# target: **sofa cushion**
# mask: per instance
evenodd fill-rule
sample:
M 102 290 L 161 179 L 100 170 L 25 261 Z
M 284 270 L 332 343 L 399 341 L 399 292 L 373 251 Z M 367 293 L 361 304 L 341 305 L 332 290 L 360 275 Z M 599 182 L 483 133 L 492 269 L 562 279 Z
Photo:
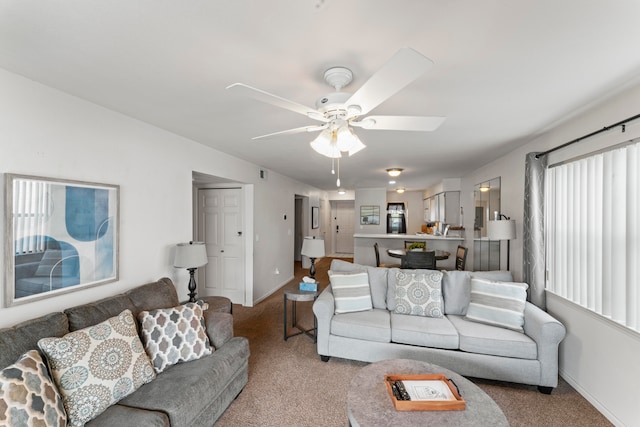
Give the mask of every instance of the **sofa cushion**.
M 328 271 L 335 302 L 335 314 L 369 310 L 373 309 L 369 284 L 368 273 L 364 272 L 336 273 L 338 272 Z
M 161 308 L 173 307 L 179 305 L 180 303 L 175 287 L 171 279 L 164 277 L 155 282 L 148 283 L 128 290 L 125 294 L 131 301 L 135 308 L 132 312 L 135 318 L 142 311 L 148 311 Z
M 339 314 L 333 316 L 331 322 L 331 334 L 349 338 L 354 338 L 368 341 L 387 342 L 391 342 L 390 313 L 385 309 L 373 309 L 373 310 L 358 312 Z
M 463 316 L 449 315 L 447 316 L 458 332 L 459 336 L 459 349 L 466 352 L 474 353 L 508 357 L 533 360 L 537 358 L 537 347 L 536 342 L 526 335 L 509 329 L 502 328 L 465 320 Z
M 66 309 L 64 311 L 68 318 L 70 331 L 74 331 L 86 328 L 95 325 L 113 317 L 117 316 L 125 310 L 129 310 L 133 313 L 135 308 L 128 296 L 123 294 L 119 294 L 114 296 L 106 298 L 93 302 Z
M 130 311 L 126 310 L 116 316 L 93 326 L 70 333 L 61 338 L 44 338 L 37 343 L 48 359 L 53 378 L 62 396 L 70 426 L 81 426 L 101 413 L 108 407 L 155 378 L 155 373 L 137 334 L 136 323 Z
M 471 278 L 477 278 L 496 281 L 502 281 L 509 282 L 513 281 L 513 277 L 511 272 L 507 270 L 491 270 L 487 271 L 477 271 L 471 272 Z
M 396 306 L 394 313 L 398 314 L 411 315 L 439 318 L 443 316 L 441 284 L 443 274 L 438 271 L 429 271 L 426 273 L 411 273 L 400 270 L 396 272 L 396 285 L 395 300 Z
M 141 387 L 135 392 L 121 400 L 119 404 L 151 411 L 161 411 L 167 413 L 170 419 L 172 427 L 186 427 L 196 425 L 206 425 L 201 418 L 203 413 L 207 413 L 210 406 L 216 404 L 220 395 L 227 393 L 231 382 L 239 371 L 246 368 L 249 356 L 249 344 L 247 339 L 242 337 L 235 337 L 212 354 L 190 362 L 173 365 L 158 375 L 155 380 Z M 210 420 L 208 424 L 214 424 L 215 420 Z
M 61 397 L 49 375 L 47 368 L 37 350 L 30 350 L 22 356 L 16 363 L 3 369 L 0 373 L 0 424 L 11 426 L 39 426 L 64 427 L 67 423 L 67 418 Z
M 459 344 L 457 331 L 453 325 L 446 317 L 436 318 L 398 314 L 391 313 L 391 338 L 393 342 L 412 345 L 446 349 L 458 349 Z
M 444 303 L 444 314 L 465 315 L 470 301 L 471 291 L 471 273 L 468 271 L 443 271 L 442 287 L 442 291 Z
M 355 272 L 366 271 L 369 276 L 369 282 L 372 301 L 373 308 L 387 309 L 387 285 L 388 279 L 387 274 L 389 269 L 377 267 L 361 265 L 337 259 L 333 259 L 331 263 L 330 270 L 336 272 Z
M 41 338 L 52 337 L 59 337 L 63 336 L 69 332 L 67 316 L 60 312 L 56 312 L 20 323 L 12 327 L 0 329 L 0 365 L 0 369 L 12 364 L 28 351 L 37 348 L 37 343 Z
M 469 320 L 515 330 L 519 332 L 524 332 L 523 328 L 524 322 L 524 311 L 526 299 L 526 293 L 528 285 L 524 283 L 504 282 L 497 282 L 476 278 L 471 278 L 471 299 L 465 319 Z
M 170 308 L 141 311 L 138 316 L 141 327 L 141 336 L 145 350 L 151 359 L 156 373 L 160 373 L 168 367 L 178 363 L 194 360 L 213 353 L 205 327 L 203 312 L 209 305 L 199 300 L 197 303 L 189 303 Z

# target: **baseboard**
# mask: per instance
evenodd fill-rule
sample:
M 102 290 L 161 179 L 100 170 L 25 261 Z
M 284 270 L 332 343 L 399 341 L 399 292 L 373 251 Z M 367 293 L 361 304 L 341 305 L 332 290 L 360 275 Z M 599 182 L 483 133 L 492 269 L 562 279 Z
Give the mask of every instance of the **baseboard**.
M 272 295 L 277 292 L 283 287 L 295 278 L 292 276 L 282 282 L 278 285 L 271 291 L 258 299 L 254 301 L 254 306 Z
M 570 376 L 565 374 L 561 369 L 558 374 L 582 396 L 600 412 L 613 424 L 617 427 L 626 427 L 624 423 L 621 421 L 613 414 L 592 395 L 579 384 L 574 378 Z

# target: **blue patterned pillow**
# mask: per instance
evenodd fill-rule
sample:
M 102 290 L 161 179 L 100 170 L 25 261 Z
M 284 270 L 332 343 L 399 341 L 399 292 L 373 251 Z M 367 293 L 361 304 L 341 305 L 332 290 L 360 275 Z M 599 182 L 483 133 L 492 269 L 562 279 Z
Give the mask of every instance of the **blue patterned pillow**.
M 141 326 L 141 334 L 145 349 L 152 361 L 155 370 L 158 374 L 171 366 L 178 363 L 198 359 L 213 352 L 205 327 L 203 310 L 208 310 L 208 304 L 200 300 L 195 303 L 189 303 L 175 307 L 140 312 L 138 316 Z
M 67 413 L 69 425 L 79 427 L 93 419 L 113 404 L 155 378 L 155 373 L 147 355 L 137 334 L 136 324 L 131 311 L 127 309 L 118 315 L 96 325 L 70 333 L 61 338 L 43 338 L 37 344 L 47 357 L 53 377 L 63 398 L 63 402 Z
M 443 317 L 443 309 L 441 285 L 443 273 L 438 271 L 425 270 L 425 273 L 407 272 L 399 269 L 396 273 L 395 304 L 394 313 L 399 314 L 422 316 L 426 317 L 439 318 Z
M 0 426 L 29 426 L 44 425 L 54 427 L 64 427 L 67 423 L 67 418 L 61 397 L 49 375 L 47 368 L 37 350 L 31 350 L 23 355 L 16 363 L 3 369 L 0 373 Z

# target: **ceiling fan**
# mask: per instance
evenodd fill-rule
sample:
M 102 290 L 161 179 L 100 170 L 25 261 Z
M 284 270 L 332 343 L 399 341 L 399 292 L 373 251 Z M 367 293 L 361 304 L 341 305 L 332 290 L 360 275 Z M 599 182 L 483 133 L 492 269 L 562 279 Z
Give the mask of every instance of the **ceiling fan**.
M 431 131 L 437 129 L 447 117 L 423 116 L 396 116 L 366 115 L 380 104 L 415 80 L 434 64 L 431 60 L 411 48 L 402 48 L 353 94 L 340 91 L 352 81 L 353 75 L 350 69 L 343 67 L 332 67 L 324 73 L 324 80 L 336 90 L 318 99 L 315 104 L 316 108 L 309 107 L 242 83 L 234 83 L 226 88 L 239 94 L 301 114 L 321 123 L 257 136 L 251 139 L 258 139 L 281 135 L 321 131 L 320 135 L 311 143 L 312 149 L 330 158 L 341 158 L 341 152 L 346 152 L 351 156 L 365 147 L 350 127 L 376 130 Z

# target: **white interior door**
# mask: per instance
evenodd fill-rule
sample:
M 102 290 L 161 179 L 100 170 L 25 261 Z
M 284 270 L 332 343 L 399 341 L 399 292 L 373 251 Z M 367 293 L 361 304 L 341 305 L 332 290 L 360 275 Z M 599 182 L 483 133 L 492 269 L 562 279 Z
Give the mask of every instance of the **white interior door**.
M 354 232 L 354 217 L 355 201 L 335 201 L 335 214 L 334 229 L 336 245 L 336 253 L 341 254 L 353 254 L 354 250 L 354 240 L 353 236 Z
M 204 270 L 204 277 L 200 277 L 199 293 L 205 296 L 223 296 L 229 298 L 233 303 L 243 304 L 245 300 L 245 284 L 244 235 L 242 203 L 242 191 L 238 189 L 200 189 L 198 193 L 198 211 L 200 215 L 200 223 L 198 229 L 198 239 L 205 242 L 209 264 L 199 270 Z

